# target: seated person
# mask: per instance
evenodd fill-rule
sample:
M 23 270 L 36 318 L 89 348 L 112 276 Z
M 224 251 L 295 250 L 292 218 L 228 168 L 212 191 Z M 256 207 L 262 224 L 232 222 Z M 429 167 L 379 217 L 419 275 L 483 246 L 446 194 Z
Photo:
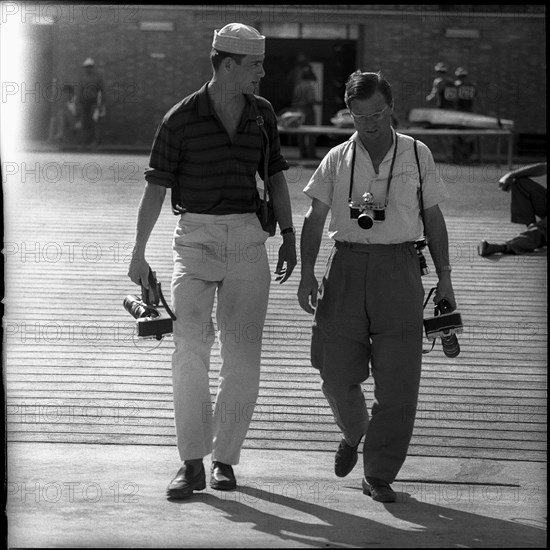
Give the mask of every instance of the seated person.
M 547 245 L 546 162 L 527 166 L 507 173 L 499 181 L 499 188 L 507 192 L 511 190 L 511 219 L 512 223 L 526 224 L 527 229 L 515 237 L 503 243 L 490 243 L 483 239 L 478 246 L 478 252 L 480 256 L 489 256 L 496 253 L 511 254 L 524 254 Z

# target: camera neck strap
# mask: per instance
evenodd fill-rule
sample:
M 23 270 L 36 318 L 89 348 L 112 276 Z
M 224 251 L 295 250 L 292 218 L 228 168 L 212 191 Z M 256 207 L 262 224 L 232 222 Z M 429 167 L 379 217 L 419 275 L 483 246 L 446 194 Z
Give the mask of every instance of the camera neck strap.
M 427 242 L 425 231 L 424 213 L 423 194 L 423 181 L 420 166 L 418 151 L 417 145 L 417 141 L 418 140 L 414 139 L 414 150 L 417 167 L 418 171 L 419 185 L 418 196 L 419 194 L 419 204 L 421 220 L 422 220 L 424 236 Z
M 393 133 L 395 139 L 393 155 L 387 180 L 386 193 L 384 204 L 386 207 L 388 203 L 389 191 L 393 175 L 393 171 L 395 162 L 398 143 L 398 138 L 397 133 Z M 353 144 L 352 158 L 350 175 L 349 196 L 348 203 L 352 203 L 352 194 L 354 182 L 354 178 L 356 155 L 357 144 L 356 140 L 352 140 Z

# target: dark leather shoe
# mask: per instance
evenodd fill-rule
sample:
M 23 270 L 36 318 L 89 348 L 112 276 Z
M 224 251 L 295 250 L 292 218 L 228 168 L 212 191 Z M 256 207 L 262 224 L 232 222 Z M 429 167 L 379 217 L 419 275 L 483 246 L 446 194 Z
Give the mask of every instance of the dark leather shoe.
M 335 474 L 339 477 L 345 477 L 352 471 L 356 464 L 358 459 L 358 447 L 361 440 L 359 442 L 356 446 L 351 446 L 342 438 L 335 456 Z
M 478 245 L 478 254 L 483 257 L 489 256 L 498 253 L 504 253 L 506 250 L 506 246 L 502 245 L 489 243 L 483 239 Z
M 213 461 L 211 469 L 211 479 L 210 484 L 212 489 L 225 491 L 236 489 L 236 481 L 232 466 L 217 461 Z
M 167 488 L 167 498 L 184 499 L 191 497 L 194 491 L 204 490 L 206 487 L 206 479 L 204 466 L 201 462 L 200 468 L 197 473 L 196 469 L 188 464 L 184 463 L 183 467 L 178 472 Z
M 363 493 L 372 497 L 373 500 L 381 502 L 395 502 L 397 497 L 395 492 L 391 488 L 390 484 L 383 480 L 369 477 L 362 480 Z

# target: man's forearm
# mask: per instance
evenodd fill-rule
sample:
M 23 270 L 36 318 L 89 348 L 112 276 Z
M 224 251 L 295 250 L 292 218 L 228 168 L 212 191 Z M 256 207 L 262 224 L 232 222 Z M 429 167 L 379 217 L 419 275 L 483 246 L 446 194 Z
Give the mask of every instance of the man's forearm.
M 512 171 L 507 174 L 507 176 L 516 179 L 523 176 L 529 176 L 536 177 L 541 176 L 546 174 L 547 170 L 546 163 L 536 163 L 538 164 L 529 165 Z
M 448 235 L 445 220 L 438 206 L 425 211 L 426 234 L 428 241 L 428 247 L 437 272 L 442 267 L 449 266 L 449 254 Z
M 138 209 L 136 233 L 134 251 L 134 255 L 143 256 L 148 240 L 161 212 L 166 192 L 165 188 L 161 186 L 147 183 Z
M 301 264 L 301 270 L 302 276 L 314 274 L 315 266 L 322 240 L 322 232 L 324 224 L 319 227 L 319 224 L 307 217 L 306 217 L 303 225 L 300 244 Z
M 291 203 L 286 179 L 283 172 L 279 172 L 270 178 L 270 186 L 269 188 L 275 214 L 280 230 L 282 230 L 293 226 Z

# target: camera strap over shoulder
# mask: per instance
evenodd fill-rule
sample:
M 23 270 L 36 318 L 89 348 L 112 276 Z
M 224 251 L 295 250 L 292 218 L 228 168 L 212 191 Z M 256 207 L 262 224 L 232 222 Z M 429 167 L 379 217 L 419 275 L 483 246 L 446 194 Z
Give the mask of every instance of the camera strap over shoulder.
M 259 111 L 258 103 L 256 97 L 252 94 L 249 95 L 256 117 L 256 123 L 260 130 L 262 146 L 263 160 L 263 173 L 264 187 L 263 200 L 268 201 L 269 185 L 268 167 L 269 163 L 270 151 L 269 137 L 265 128 L 265 122 Z
M 417 167 L 418 171 L 419 185 L 419 189 L 418 193 L 419 197 L 419 202 L 420 214 L 422 221 L 424 229 L 424 237 L 425 235 L 424 210 L 423 195 L 423 182 L 418 153 L 417 142 L 414 138 L 414 150 Z

